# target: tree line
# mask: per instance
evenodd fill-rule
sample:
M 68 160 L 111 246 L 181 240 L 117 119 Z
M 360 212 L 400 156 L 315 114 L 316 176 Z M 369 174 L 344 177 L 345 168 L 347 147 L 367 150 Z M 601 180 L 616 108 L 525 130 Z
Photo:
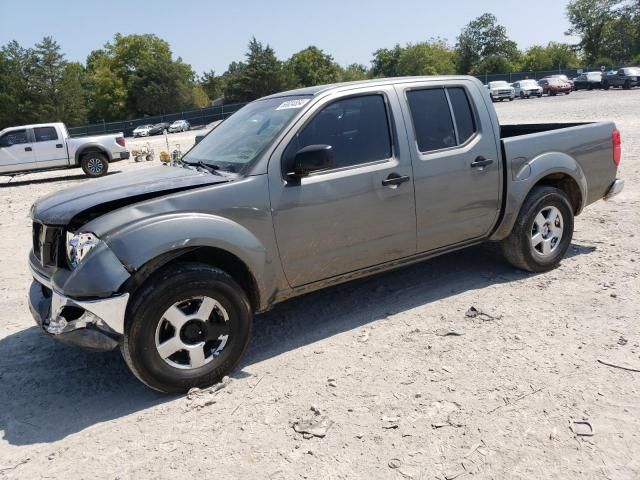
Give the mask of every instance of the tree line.
M 440 38 L 375 50 L 369 66 L 355 63 L 342 68 L 331 55 L 314 46 L 307 47 L 282 62 L 273 49 L 252 37 L 244 60 L 231 63 L 221 76 L 212 71 L 199 75 L 179 57 L 175 58 L 168 43 L 154 34 L 132 35 L 117 34 L 102 48 L 91 52 L 84 63 L 67 61 L 59 44 L 52 37 L 46 37 L 32 48 L 25 48 L 14 40 L 0 48 L 0 128 L 16 124 L 61 121 L 71 125 L 135 118 L 203 107 L 213 100 L 222 98 L 225 103 L 246 102 L 275 92 L 298 87 L 371 78 L 410 75 L 464 74 L 479 75 L 520 71 L 539 71 L 603 65 L 640 64 L 640 0 L 571 0 L 566 9 L 571 28 L 566 34 L 580 37 L 579 45 L 551 42 L 521 51 L 494 15 L 487 13 L 469 22 L 462 30 L 453 45 Z

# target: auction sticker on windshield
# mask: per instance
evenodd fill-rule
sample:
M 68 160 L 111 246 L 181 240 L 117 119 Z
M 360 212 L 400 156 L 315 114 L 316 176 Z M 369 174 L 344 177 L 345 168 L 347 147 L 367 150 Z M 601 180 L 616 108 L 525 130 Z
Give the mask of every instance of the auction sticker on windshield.
M 276 110 L 293 109 L 298 109 L 305 105 L 305 104 L 309 102 L 310 99 L 296 99 L 294 100 L 289 100 L 284 102 L 277 107 Z

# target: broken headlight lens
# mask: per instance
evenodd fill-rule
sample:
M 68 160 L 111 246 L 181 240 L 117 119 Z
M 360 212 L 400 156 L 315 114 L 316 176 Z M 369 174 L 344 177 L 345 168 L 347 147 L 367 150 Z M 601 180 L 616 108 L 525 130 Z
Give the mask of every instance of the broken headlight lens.
M 100 239 L 92 233 L 77 233 L 67 232 L 67 241 L 66 246 L 67 258 L 71 267 L 74 268 L 78 265 L 89 252 L 100 243 Z

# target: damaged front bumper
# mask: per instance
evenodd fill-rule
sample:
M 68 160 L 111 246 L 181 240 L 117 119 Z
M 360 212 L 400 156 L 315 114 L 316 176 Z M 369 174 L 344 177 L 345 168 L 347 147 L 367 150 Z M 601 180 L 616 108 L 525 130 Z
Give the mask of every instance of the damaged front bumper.
M 57 340 L 95 351 L 109 351 L 116 348 L 124 331 L 124 318 L 129 297 L 128 293 L 95 300 L 83 300 L 67 297 L 54 289 L 50 280 L 32 267 L 31 272 L 34 278 L 29 291 L 29 306 L 32 314 L 38 326 Z

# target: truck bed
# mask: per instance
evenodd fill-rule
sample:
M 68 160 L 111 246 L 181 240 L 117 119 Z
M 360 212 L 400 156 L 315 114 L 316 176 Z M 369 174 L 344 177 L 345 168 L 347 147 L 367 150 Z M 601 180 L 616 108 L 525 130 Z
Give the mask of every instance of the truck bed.
M 530 134 L 544 132 L 588 125 L 595 122 L 580 122 L 578 123 L 550 123 L 528 124 L 502 125 L 500 127 L 500 137 L 501 139 Z
M 544 168 L 545 158 L 553 154 L 555 164 L 563 159 L 567 173 L 574 172 L 576 177 L 581 177 L 586 180 L 582 186 L 586 191 L 588 183 L 585 206 L 602 198 L 615 179 L 616 167 L 613 162 L 613 153 L 612 134 L 615 129 L 615 124 L 611 122 L 588 122 L 584 123 L 552 123 L 505 125 L 500 125 L 500 135 L 505 162 L 512 181 L 517 181 L 527 174 L 527 169 L 533 174 Z M 579 171 L 574 171 L 577 162 Z

